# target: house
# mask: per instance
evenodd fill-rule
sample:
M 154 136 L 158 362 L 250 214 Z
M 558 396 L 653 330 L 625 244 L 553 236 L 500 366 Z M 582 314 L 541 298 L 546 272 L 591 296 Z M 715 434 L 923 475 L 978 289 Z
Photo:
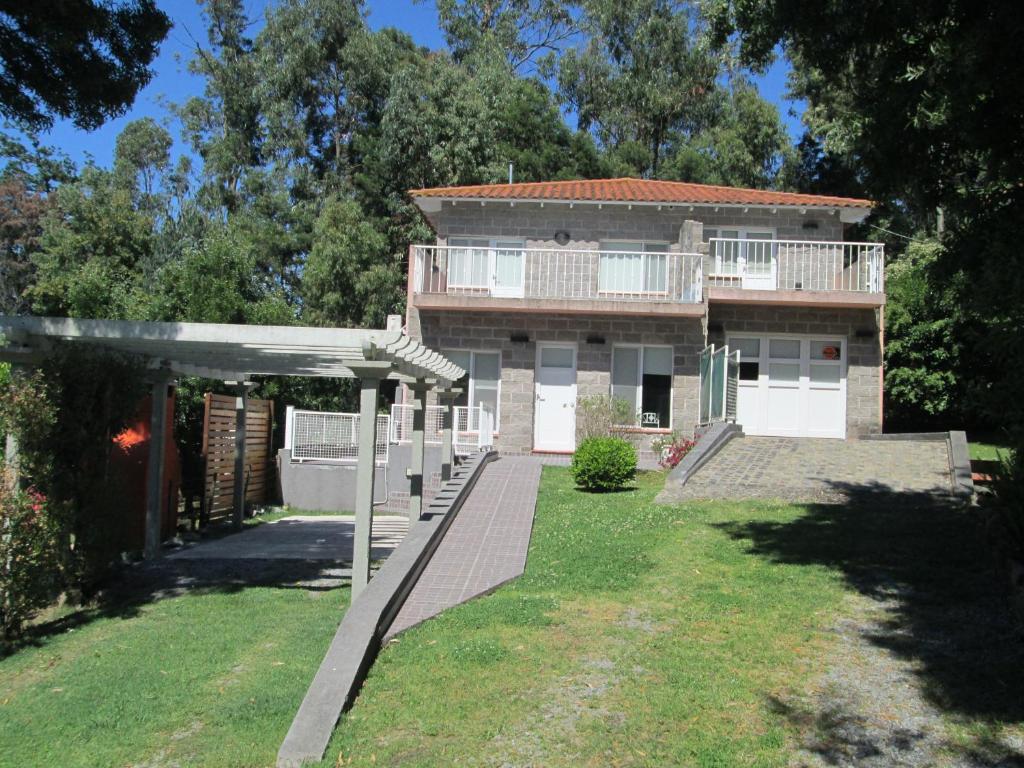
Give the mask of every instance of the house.
M 608 393 L 634 404 L 636 415 L 628 427 L 645 447 L 652 438 L 674 430 L 687 435 L 709 416 L 700 401 L 703 357 L 705 398 L 721 381 L 707 376 L 711 350 L 728 347 L 729 381 L 722 395 L 746 434 L 846 438 L 882 431 L 883 245 L 845 240 L 845 230 L 870 214 L 869 200 L 626 178 L 617 179 L 481 185 L 411 190 L 410 195 L 436 233 L 436 242 L 412 245 L 409 258 L 407 332 L 470 371 L 462 402 L 470 430 L 478 413 L 493 419 L 495 448 L 507 452 L 572 452 L 575 447 L 575 410 L 578 397 Z

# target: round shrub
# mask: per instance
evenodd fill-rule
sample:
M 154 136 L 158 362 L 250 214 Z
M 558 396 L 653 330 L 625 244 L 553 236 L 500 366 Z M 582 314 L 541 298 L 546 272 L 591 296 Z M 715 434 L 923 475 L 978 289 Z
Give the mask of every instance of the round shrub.
M 571 469 L 574 480 L 579 487 L 589 490 L 607 491 L 620 489 L 635 478 L 637 470 L 637 456 L 635 448 L 627 441 L 618 437 L 591 437 L 584 440 L 577 448 L 572 461 Z

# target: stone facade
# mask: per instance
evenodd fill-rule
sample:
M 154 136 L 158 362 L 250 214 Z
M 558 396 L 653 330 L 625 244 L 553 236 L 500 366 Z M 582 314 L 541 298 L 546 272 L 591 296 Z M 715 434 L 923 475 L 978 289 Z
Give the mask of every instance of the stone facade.
M 534 375 L 537 341 L 575 342 L 578 347 L 578 397 L 610 393 L 612 347 L 616 344 L 672 345 L 674 351 L 672 428 L 689 435 L 697 423 L 699 353 L 709 343 L 724 344 L 726 334 L 734 331 L 840 335 L 848 339 L 847 400 L 847 432 L 850 437 L 881 431 L 881 345 L 877 310 L 786 306 L 728 304 L 705 298 L 701 316 L 670 317 L 663 314 L 561 314 L 531 310 L 511 312 L 476 309 L 418 310 L 410 294 L 406 331 L 433 349 L 501 352 L 500 430 L 495 446 L 506 452 L 532 451 L 534 422 Z M 777 239 L 841 241 L 844 226 L 836 212 L 788 209 L 670 206 L 578 205 L 493 202 L 444 202 L 439 212 L 427 214 L 442 246 L 452 237 L 468 236 L 522 239 L 525 248 L 588 251 L 613 247 L 613 241 L 647 240 L 667 243 L 673 253 L 703 253 L 705 278 L 713 268 L 704 228 L 748 227 L 774 230 Z M 825 275 L 820 286 L 804 277 L 798 248 L 780 259 L 780 284 L 791 289 L 836 289 L 836 275 Z M 564 274 L 576 275 L 592 296 L 595 289 L 596 259 Z M 684 277 L 668 273 L 672 295 L 681 296 Z M 648 446 L 656 431 L 639 433 L 640 448 Z M 556 232 L 568 233 L 568 243 L 560 246 L 554 240 Z M 835 271 L 844 275 L 852 269 L 848 263 Z M 529 341 L 511 341 L 524 335 Z
M 843 240 L 843 226 L 837 214 L 816 210 L 804 213 L 791 209 L 779 209 L 774 214 L 767 208 L 726 208 L 675 206 L 636 206 L 581 204 L 571 207 L 566 204 L 517 203 L 513 207 L 509 203 L 449 202 L 445 201 L 440 212 L 427 215 L 437 234 L 439 245 L 445 245 L 449 237 L 472 236 L 523 239 L 527 248 L 596 249 L 602 241 L 627 240 L 649 240 L 678 245 L 683 224 L 687 219 L 701 222 L 705 228 L 731 227 L 769 228 L 775 231 L 777 239 Z M 560 247 L 553 238 L 558 230 L 569 234 L 569 243 Z
M 847 436 L 852 437 L 881 432 L 882 422 L 881 399 L 882 374 L 881 359 L 882 355 L 877 311 L 872 309 L 850 309 L 757 306 L 751 305 L 735 306 L 712 304 L 709 310 L 708 325 L 708 343 L 725 344 L 727 334 L 741 332 L 764 334 L 775 333 L 809 334 L 818 333 L 845 337 L 847 341 Z
M 701 318 L 606 318 L 582 316 L 482 313 L 472 312 L 456 313 L 421 313 L 422 341 L 432 349 L 494 351 L 501 352 L 500 427 L 494 446 L 506 452 L 529 452 L 533 449 L 534 377 L 538 341 L 574 342 L 578 349 L 577 391 L 579 397 L 610 394 L 611 350 L 615 344 L 652 344 L 673 346 L 672 427 L 688 435 L 697 421 L 698 377 L 698 357 L 705 344 Z M 637 440 L 645 450 L 657 431 L 644 431 Z M 529 341 L 512 341 L 512 337 L 525 335 Z M 595 337 L 603 338 L 603 343 L 596 343 Z

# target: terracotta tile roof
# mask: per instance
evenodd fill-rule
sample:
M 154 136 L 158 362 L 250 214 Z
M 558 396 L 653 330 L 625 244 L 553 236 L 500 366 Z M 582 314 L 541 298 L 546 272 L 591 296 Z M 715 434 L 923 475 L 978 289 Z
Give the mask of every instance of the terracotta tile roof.
M 720 205 L 842 207 L 871 208 L 872 201 L 862 199 L 803 194 L 669 181 L 618 178 L 603 179 L 442 187 L 410 190 L 409 194 L 414 198 L 426 198 L 535 201 L 590 201 L 597 202 Z

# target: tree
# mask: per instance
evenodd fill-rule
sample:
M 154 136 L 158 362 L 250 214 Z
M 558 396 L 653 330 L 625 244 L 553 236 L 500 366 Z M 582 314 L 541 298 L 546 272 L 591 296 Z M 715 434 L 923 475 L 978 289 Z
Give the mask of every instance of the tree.
M 0 114 L 29 129 L 47 129 L 52 125 L 54 116 L 72 120 L 77 127 L 90 130 L 125 111 L 152 76 L 149 67 L 171 25 L 170 18 L 156 7 L 154 0 L 106 0 L 35 0 L 30 3 L 6 0 L 0 4 Z
M 708 124 L 722 61 L 701 43 L 694 31 L 699 21 L 690 5 L 672 0 L 585 0 L 579 24 L 585 40 L 581 47 L 567 50 L 557 63 L 557 79 L 560 98 L 576 112 L 580 129 L 593 131 L 601 146 L 626 158 L 640 174 L 657 174 L 674 138 L 698 134 Z
M 204 96 L 192 98 L 175 108 L 192 149 L 202 159 L 205 182 L 199 192 L 205 206 L 231 213 L 244 204 L 242 184 L 247 170 L 262 166 L 261 150 L 263 139 L 257 72 L 252 40 L 246 34 L 249 22 L 242 0 L 203 0 L 208 21 L 208 49 L 196 44 L 196 52 L 189 64 L 189 70 L 206 80 Z
M 8 315 L 23 314 L 29 310 L 30 302 L 24 294 L 34 281 L 33 255 L 38 251 L 43 218 L 48 206 L 46 198 L 30 189 L 22 179 L 12 178 L 0 182 L 0 313 Z
M 1024 371 L 1024 356 L 1017 350 L 1024 325 L 1024 258 L 1019 247 L 1019 222 L 1024 216 L 1024 154 L 1019 126 L 1024 123 L 1024 65 L 1015 42 L 1022 21 L 1018 4 L 1006 0 L 975 6 L 931 0 L 910 4 L 884 0 L 867 4 L 803 2 L 799 0 L 719 0 L 710 11 L 717 41 L 735 43 L 745 64 L 766 65 L 780 42 L 794 65 L 793 94 L 808 101 L 805 124 L 826 155 L 848 159 L 872 198 L 895 201 L 921 228 L 940 229 L 936 209 L 942 209 L 941 249 L 926 274 L 930 291 L 941 293 L 951 284 L 961 285 L 954 298 L 958 322 L 953 330 L 957 350 L 956 376 L 966 394 L 965 412 L 978 422 L 993 418 L 1024 435 L 1024 403 L 1013 393 Z
M 78 181 L 64 185 L 55 193 L 53 206 L 44 217 L 38 252 L 33 255 L 38 280 L 28 291 L 34 312 L 45 315 L 99 318 L 137 318 L 143 294 L 142 275 L 153 254 L 154 224 L 152 217 L 135 207 L 131 190 L 116 184 L 113 173 L 88 165 Z
M 514 70 L 546 54 L 557 53 L 576 33 L 573 3 L 560 0 L 436 0 L 439 21 L 455 60 L 462 61 L 478 52 L 500 51 Z
M 316 222 L 314 243 L 303 273 L 303 319 L 314 325 L 338 326 L 383 327 L 387 315 L 399 309 L 403 302 L 404 275 L 402 258 L 390 256 L 387 238 L 365 217 L 355 201 L 334 198 L 326 202 Z

